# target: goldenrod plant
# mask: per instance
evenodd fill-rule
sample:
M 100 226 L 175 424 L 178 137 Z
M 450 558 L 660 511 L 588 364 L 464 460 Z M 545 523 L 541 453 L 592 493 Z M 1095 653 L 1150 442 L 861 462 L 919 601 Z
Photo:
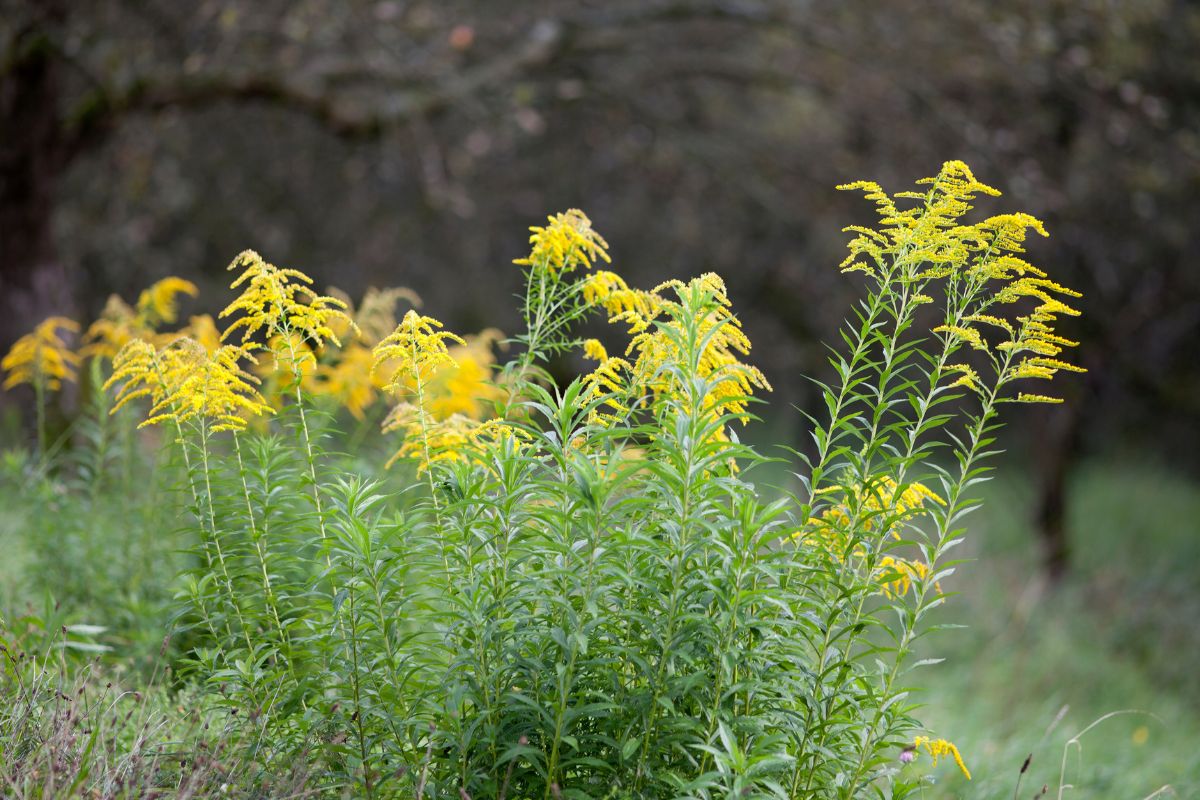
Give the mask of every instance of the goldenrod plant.
M 240 713 L 240 757 L 259 771 L 228 777 L 222 792 L 255 797 L 265 776 L 305 766 L 307 792 L 340 796 L 438 798 L 840 798 L 917 796 L 941 758 L 969 779 L 971 755 L 922 727 L 919 710 L 917 643 L 931 631 L 979 483 L 988 477 L 1002 403 L 1058 401 L 1025 386 L 1077 368 L 1060 357 L 1073 343 L 1055 331 L 1075 295 L 1023 258 L 1026 238 L 1046 231 L 1034 217 L 1010 213 L 970 222 L 976 197 L 998 195 L 957 161 L 909 191 L 890 194 L 871 181 L 845 185 L 875 203 L 877 225 L 854 227 L 843 271 L 860 274 L 865 293 L 830 354 L 831 379 L 819 384 L 825 410 L 810 420 L 811 443 L 767 458 L 739 438 L 770 390 L 723 279 L 712 273 L 638 290 L 611 270 L 607 244 L 582 211 L 571 209 L 532 229 L 530 254 L 522 258 L 524 330 L 505 343 L 496 330 L 459 336 L 419 310 L 411 293 L 369 293 L 356 312 L 342 295 L 315 293 L 307 276 L 246 251 L 232 263 L 239 295 L 216 319 L 234 318 L 222 332 L 204 315 L 169 336 L 155 331 L 178 318 L 172 299 L 190 283 L 163 283 L 127 312 L 113 303 L 90 337 L 94 358 L 111 357 L 112 412 L 160 429 L 178 478 L 188 556 L 179 571 L 173 640 L 179 674 L 227 726 Z M 53 330 L 74 325 L 50 320 L 46 331 L 4 361 L 12 383 L 67 379 L 76 360 Z M 378 441 L 356 438 L 364 452 L 339 453 L 336 425 L 370 419 L 387 402 Z M 549 358 L 573 352 L 595 364 L 589 372 L 559 386 L 542 369 Z M 756 482 L 766 463 L 790 458 L 798 483 L 785 493 Z M 593 315 L 613 324 L 606 342 L 581 337 L 577 324 Z M 497 364 L 497 344 L 519 348 L 509 362 Z M 397 320 L 400 299 L 415 307 Z

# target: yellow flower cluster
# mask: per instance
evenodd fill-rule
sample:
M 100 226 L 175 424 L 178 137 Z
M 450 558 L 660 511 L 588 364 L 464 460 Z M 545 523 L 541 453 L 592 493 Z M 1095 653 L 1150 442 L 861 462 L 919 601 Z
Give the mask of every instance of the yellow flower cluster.
M 194 283 L 178 277 L 167 277 L 156 282 L 140 293 L 135 310 L 117 295 L 111 295 L 98 319 L 86 331 L 81 355 L 111 358 L 132 339 L 138 338 L 165 343 L 178 334 L 157 334 L 158 327 L 165 324 L 174 324 L 178 316 L 178 297 L 185 294 L 194 297 L 199 293 Z
M 113 373 L 105 385 L 105 390 L 120 383 L 113 413 L 137 398 L 148 397 L 151 403 L 147 418 L 139 427 L 171 420 L 181 424 L 194 418 L 212 423 L 211 432 L 244 430 L 249 420 L 271 411 L 256 387 L 258 380 L 240 366 L 241 359 L 254 360 L 252 354 L 242 345 L 225 345 L 210 353 L 199 342 L 187 337 L 181 337 L 160 349 L 142 339 L 132 340 L 113 359 Z
M 932 758 L 935 767 L 941 757 L 951 757 L 968 780 L 972 779 L 971 774 L 965 765 L 957 747 L 952 743 L 944 739 L 934 739 L 924 736 L 916 736 L 911 749 L 916 750 L 924 749 Z
M 881 578 L 881 585 L 883 593 L 889 598 L 894 599 L 907 595 L 915 581 L 924 580 L 930 573 L 930 567 L 924 562 L 886 556 L 878 564 L 877 571 Z M 936 589 L 940 594 L 941 590 L 940 585 L 935 584 Z
M 160 324 L 172 324 L 176 322 L 178 314 L 177 299 L 180 294 L 186 294 L 194 298 L 198 293 L 198 288 L 190 281 L 177 277 L 167 277 L 151 285 L 140 294 L 137 304 L 137 314 L 148 326 L 155 327 Z
M 382 424 L 384 432 L 403 431 L 404 437 L 401 447 L 389 461 L 389 465 L 400 458 L 418 458 L 421 472 L 434 462 L 465 457 L 467 445 L 482 438 L 502 435 L 500 420 L 488 419 L 492 412 L 490 406 L 503 398 L 503 391 L 492 382 L 493 345 L 502 335 L 491 328 L 468 340 L 441 329 L 443 323 L 410 310 L 393 332 L 378 343 L 373 352 L 373 370 L 387 372 L 381 386 L 401 398 Z
M 631 289 L 619 275 L 610 271 L 600 270 L 590 274 L 582 283 L 582 290 L 585 302 L 589 305 L 604 308 L 612 317 L 633 311 L 644 316 L 652 310 L 652 303 L 645 292 Z
M 470 440 L 474 421 L 460 415 L 456 415 L 436 423 L 427 418 L 423 419 L 420 407 L 414 403 L 402 402 L 392 408 L 382 425 L 383 432 L 388 433 L 399 431 L 403 433 L 402 444 L 384 466 L 389 467 L 399 459 L 408 458 L 418 459 L 418 471 L 422 472 L 432 464 L 441 461 L 452 461 L 462 456 Z
M 960 221 L 977 195 L 999 196 L 999 191 L 978 181 L 964 162 L 946 162 L 937 176 L 917 181 L 929 190 L 889 195 L 875 182 L 860 181 L 838 187 L 845 190 L 861 190 L 876 205 L 881 222 L 878 230 L 856 225 L 845 229 L 854 234 L 842 270 L 861 270 L 877 278 L 924 286 L 933 280 L 954 277 L 954 293 L 966 291 L 978 307 L 933 329 L 943 335 L 947 354 L 964 344 L 977 351 L 1013 355 L 1026 352 L 1031 353 L 998 375 L 999 384 L 1026 378 L 1050 379 L 1060 370 L 1083 371 L 1055 358 L 1065 348 L 1077 344 L 1054 333 L 1057 316 L 1079 314 L 1060 297 L 1080 297 L 1079 293 L 1049 279 L 1044 272 L 1021 257 L 1029 233 L 1047 236 L 1043 222 L 1026 213 L 998 214 L 970 226 Z M 992 306 L 1016 303 L 1028 297 L 1039 303 L 1030 314 L 1010 320 L 986 311 Z M 958 363 L 945 371 L 959 376 L 950 384 L 982 392 L 980 377 L 973 367 Z M 982 332 L 984 327 L 1002 331 L 1008 338 L 992 348 Z M 1057 402 L 1056 398 L 1022 393 L 1017 399 L 1026 402 Z M 914 206 L 901 210 L 900 200 L 917 200 Z M 932 298 L 920 293 L 913 302 L 927 302 Z
M 447 341 L 462 345 L 466 343 L 462 338 L 450 332 L 438 330 L 443 327 L 441 322 L 410 310 L 393 332 L 378 343 L 373 352 L 374 370 L 386 369 L 389 374 L 384 379 L 384 388 L 402 395 L 422 391 L 440 368 L 457 366 L 448 350 Z
M 862 190 L 867 199 L 875 203 L 882 228 L 878 231 L 860 226 L 849 226 L 844 230 L 858 235 L 849 243 L 849 254 L 840 266 L 843 271 L 863 271 L 880 278 L 887 269 L 889 259 L 898 258 L 911 265 L 920 265 L 921 271 L 910 277 L 917 278 L 941 277 L 950 273 L 953 267 L 986 248 L 984 232 L 972 226 L 961 226 L 957 220 L 972 209 L 971 203 L 977 194 L 998 195 L 999 191 L 978 181 L 966 164 L 960 161 L 945 162 L 938 176 L 919 180 L 917 185 L 930 185 L 926 192 L 900 192 L 891 197 L 874 181 L 858 181 L 838 186 L 838 190 Z M 917 205 L 901 211 L 896 201 L 901 199 L 922 201 Z
M 552 276 L 569 272 L 580 266 L 590 268 L 596 260 L 610 261 L 607 242 L 592 228 L 590 219 L 579 209 L 571 209 L 566 212 L 550 216 L 547 225 L 530 227 L 532 234 L 529 241 L 532 246 L 530 256 L 514 260 L 515 264 L 546 270 Z
M 609 321 L 628 323 L 633 337 L 625 353 L 629 360 L 609 357 L 598 341 L 585 342 L 585 353 L 601 363 L 586 379 L 591 397 L 605 397 L 605 403 L 619 414 L 627 410 L 620 398 L 624 394 L 648 391 L 660 402 L 678 403 L 685 399 L 692 383 L 681 374 L 701 379 L 706 386 L 706 396 L 697 400 L 702 413 L 714 420 L 728 415 L 745 418 L 748 401 L 755 389 L 771 389 L 762 371 L 741 361 L 741 357 L 749 353 L 751 345 L 731 307 L 724 282 L 715 273 L 707 273 L 689 282 L 669 281 L 648 293 L 642 292 L 635 303 L 615 308 Z M 702 309 L 694 336 L 699 351 L 691 356 L 683 352 L 685 334 L 695 309 Z M 678 298 L 672 301 L 661 294 L 668 288 Z M 724 438 L 723 429 L 717 436 Z
M 247 249 L 229 265 L 228 270 L 243 269 L 230 287 L 235 289 L 244 284 L 243 292 L 218 315 L 222 319 L 238 312 L 243 312 L 224 332 L 222 339 L 226 339 L 238 329 L 242 329 L 242 344 L 246 343 L 260 330 L 271 337 L 280 336 L 285 345 L 293 335 L 318 348 L 328 339 L 340 346 L 341 342 L 333 327 L 348 324 L 353 331 L 358 328 L 345 312 L 346 303 L 338 298 L 319 295 L 310 289 L 311 278 L 297 270 L 279 268 L 264 261 L 258 253 Z
M 492 381 L 495 359 L 492 346 L 503 337 L 497 329 L 487 329 L 476 335 L 465 337 L 463 343 L 450 348 L 448 354 L 453 363 L 435 371 L 429 385 L 429 410 L 436 420 L 445 420 L 459 414 L 471 420 L 483 420 L 493 415 L 495 405 L 504 399 L 506 393 Z
M 78 333 L 79 325 L 71 319 L 53 316 L 36 325 L 34 331 L 19 338 L 0 362 L 0 368 L 8 373 L 3 385 L 6 390 L 21 384 L 29 384 L 41 390 L 47 389 L 55 390 L 60 389 L 62 381 L 75 381 L 80 357 L 70 349 L 60 334 L 60 330 L 69 333 Z
M 884 527 L 899 539 L 899 534 L 894 530 L 900 523 L 913 517 L 925 507 L 926 501 L 931 501 L 939 505 L 945 504 L 939 495 L 920 482 L 910 482 L 898 494 L 899 484 L 890 476 L 883 476 L 867 487 L 859 486 L 848 489 L 836 485 L 819 490 L 817 494 L 844 493 L 848 496 L 844 503 L 832 506 L 823 511 L 820 520 L 824 525 L 844 528 L 852 521 L 852 515 L 856 513 L 860 524 L 870 529 Z

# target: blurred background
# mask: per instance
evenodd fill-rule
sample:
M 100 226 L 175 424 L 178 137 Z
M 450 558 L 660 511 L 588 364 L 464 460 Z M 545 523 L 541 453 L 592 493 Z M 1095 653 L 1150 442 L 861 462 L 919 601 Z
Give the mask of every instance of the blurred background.
M 723 275 L 775 393 L 759 439 L 800 445 L 806 434 L 798 412 L 817 401 L 802 376 L 828 377 L 824 351 L 855 298 L 855 282 L 839 273 L 847 225 L 871 220 L 869 205 L 832 187 L 862 177 L 896 191 L 958 158 L 1005 195 L 984 204 L 983 213 L 1024 210 L 1044 219 L 1051 237 L 1031 243 L 1030 259 L 1082 293 L 1083 316 L 1064 325 L 1089 373 L 1057 382 L 1068 402 L 1014 413 L 1002 441 L 1009 454 L 973 533 L 963 597 L 947 614 L 969 625 L 925 700 L 943 732 L 975 756 L 972 796 L 1008 796 L 1025 751 L 1042 750 L 1033 767 L 1057 775 L 1063 743 L 1103 712 L 1131 708 L 1159 715 L 1108 720 L 1082 742 L 1094 796 L 1144 796 L 1168 783 L 1181 797 L 1200 787 L 1200 359 L 1200 7 L 1185 0 L 927 0 L 921 4 L 760 0 L 559 0 L 495 2 L 378 0 L 0 0 L 0 351 L 48 313 L 93 319 L 113 292 L 131 300 L 154 279 L 177 274 L 203 286 L 189 312 L 220 310 L 226 299 L 224 266 L 247 246 L 359 297 L 366 286 L 410 286 L 452 330 L 517 329 L 515 294 L 528 226 L 568 207 L 582 207 L 611 244 L 616 270 L 639 287 L 711 270 Z

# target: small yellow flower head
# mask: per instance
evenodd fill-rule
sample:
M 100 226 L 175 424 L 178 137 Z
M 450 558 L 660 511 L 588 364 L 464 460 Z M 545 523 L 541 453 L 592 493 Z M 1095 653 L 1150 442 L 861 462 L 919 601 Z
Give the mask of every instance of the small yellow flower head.
M 127 404 L 142 397 L 150 397 L 152 405 L 157 404 L 162 398 L 166 389 L 165 382 L 164 366 L 160 360 L 158 351 L 151 343 L 143 339 L 133 339 L 125 344 L 113 357 L 113 372 L 102 388 L 107 391 L 115 385 L 121 384 L 115 396 L 115 403 L 110 413 L 114 414 Z
M 611 318 L 627 313 L 639 312 L 644 313 L 649 311 L 649 305 L 644 297 L 645 293 L 630 288 L 620 276 L 610 271 L 600 270 L 588 275 L 582 283 L 584 299 L 588 305 L 601 307 L 607 311 Z
M 607 251 L 607 242 L 592 228 L 590 219 L 579 209 L 571 209 L 566 212 L 550 216 L 548 225 L 531 227 L 531 252 L 528 257 L 514 260 L 515 264 L 529 266 L 534 269 L 544 269 L 552 275 L 569 272 L 580 266 L 590 268 L 596 260 L 610 261 Z
M 337 298 L 318 295 L 308 287 L 313 281 L 302 272 L 292 269 L 281 269 L 264 261 L 258 253 L 247 249 L 229 265 L 229 270 L 243 269 L 241 275 L 231 284 L 231 288 L 244 287 L 241 295 L 219 314 L 220 319 L 240 311 L 242 315 L 228 327 L 221 338 L 226 339 L 238 329 L 242 329 L 241 343 L 246 344 L 260 329 L 270 336 L 297 336 L 318 348 L 328 339 L 340 346 L 341 342 L 333 327 L 350 319 L 344 310 L 348 304 Z M 350 328 L 356 331 L 358 327 L 350 320 Z
M 198 288 L 190 281 L 177 277 L 168 277 L 158 281 L 140 293 L 137 303 L 137 312 L 140 319 L 148 326 L 153 328 L 161 324 L 172 324 L 176 322 L 178 313 L 177 298 L 181 293 L 194 297 L 198 294 Z
M 28 384 L 42 389 L 59 390 L 63 381 L 75 381 L 77 368 L 80 362 L 80 356 L 69 349 L 59 332 L 75 333 L 79 332 L 79 324 L 70 319 L 56 316 L 48 318 L 36 326 L 34 331 L 19 338 L 0 362 L 0 368 L 8 373 L 2 387 L 7 390 L 21 384 Z
M 119 350 L 131 340 L 137 338 L 150 338 L 152 331 L 134 310 L 116 294 L 110 295 L 100 316 L 88 328 L 83 337 L 84 345 L 81 349 L 81 355 L 89 357 L 113 358 Z
M 913 743 L 913 750 L 919 750 L 923 748 L 932 758 L 935 767 L 939 759 L 943 757 L 951 757 L 968 780 L 972 779 L 971 774 L 965 765 L 957 747 L 952 743 L 944 739 L 934 739 L 924 736 L 916 736 Z
M 385 433 L 401 431 L 404 437 L 401 446 L 386 464 L 385 469 L 404 457 L 418 460 L 418 472 L 422 473 L 432 464 L 443 461 L 451 461 L 463 458 L 472 439 L 472 432 L 478 427 L 478 423 L 460 415 L 454 415 L 442 421 L 432 421 L 415 404 L 403 403 L 396 405 L 383 422 L 382 429 Z
M 895 558 L 888 556 L 880 560 L 877 569 L 884 595 L 891 599 L 896 599 L 905 595 L 910 591 L 914 582 L 925 579 L 929 574 L 930 570 L 928 565 L 923 562 Z M 941 592 L 941 585 L 935 585 L 936 591 Z
M 954 325 L 944 325 L 933 328 L 933 332 L 938 333 L 945 333 L 951 340 L 955 340 L 966 343 L 973 348 L 979 350 L 987 350 L 987 347 L 983 340 L 981 335 L 977 329 L 973 328 Z
M 119 352 L 114 360 L 114 371 L 104 388 L 121 383 L 113 413 L 133 400 L 142 397 L 150 397 L 151 405 L 147 418 L 139 428 L 171 420 L 181 424 L 195 418 L 212 423 L 211 432 L 244 430 L 249 419 L 271 412 L 256 386 L 259 381 L 240 366 L 241 359 L 255 360 L 247 349 L 239 345 L 225 345 L 210 353 L 199 343 L 189 337 L 181 337 L 160 350 L 144 340 L 134 340 Z
M 598 339 L 590 338 L 584 341 L 583 346 L 585 358 L 602 363 L 608 360 L 609 356 L 603 344 Z
M 425 386 L 440 368 L 457 366 L 447 347 L 447 341 L 463 345 L 466 341 L 453 333 L 437 330 L 443 327 L 442 323 L 434 319 L 420 315 L 411 309 L 392 333 L 381 341 L 374 349 L 374 369 L 378 370 L 386 365 L 389 374 L 384 381 L 385 388 L 398 394 L 407 394 Z
M 655 316 L 664 317 L 656 326 L 649 325 L 633 338 L 627 354 L 636 355 L 631 381 L 633 385 L 647 386 L 662 399 L 680 399 L 684 388 L 678 376 L 667 367 L 674 365 L 696 370 L 694 376 L 711 382 L 704 403 L 705 410 L 718 418 L 726 414 L 745 415 L 749 396 L 757 389 L 772 390 L 761 370 L 741 362 L 740 357 L 749 353 L 751 345 L 731 307 L 724 283 L 715 273 L 707 273 L 687 283 L 671 281 L 655 289 L 655 296 L 664 288 L 672 288 L 679 301 L 659 300 Z M 703 345 L 693 364 L 687 364 L 687 355 L 679 351 L 679 331 L 683 330 L 685 318 L 693 306 L 708 308 L 700 322 L 699 340 Z

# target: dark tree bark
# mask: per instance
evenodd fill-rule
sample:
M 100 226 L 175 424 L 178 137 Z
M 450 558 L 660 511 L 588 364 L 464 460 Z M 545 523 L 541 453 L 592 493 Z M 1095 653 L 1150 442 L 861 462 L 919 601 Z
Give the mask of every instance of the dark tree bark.
M 55 186 L 70 160 L 71 143 L 59 117 L 59 95 L 62 65 L 43 33 L 32 29 L 20 33 L 10 54 L 9 63 L 0 65 L 0 348 L 6 350 L 13 340 L 50 314 L 73 315 L 75 303 L 66 269 L 57 256 L 52 234 Z M 47 16 L 62 15 L 60 3 L 47 3 Z

